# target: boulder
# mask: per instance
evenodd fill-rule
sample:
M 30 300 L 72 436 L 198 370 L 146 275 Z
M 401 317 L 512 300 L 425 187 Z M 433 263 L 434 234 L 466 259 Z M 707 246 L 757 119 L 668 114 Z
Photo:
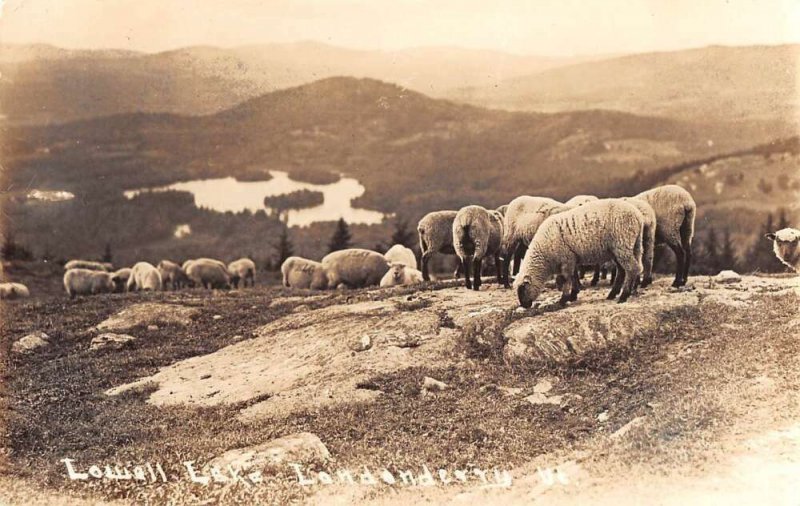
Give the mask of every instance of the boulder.
M 192 318 L 201 311 L 197 308 L 174 304 L 156 303 L 136 303 L 128 307 L 98 324 L 94 329 L 99 332 L 105 331 L 109 332 L 126 331 L 137 326 L 143 326 L 148 327 L 152 325 L 173 325 L 185 327 L 192 323 Z
M 446 389 L 450 387 L 445 383 L 430 377 L 425 376 L 423 381 L 422 390 L 430 392 L 441 391 Z
M 222 469 L 229 465 L 246 473 L 251 470 L 263 470 L 267 468 L 292 464 L 309 465 L 313 464 L 322 465 L 326 463 L 330 457 L 328 449 L 316 435 L 306 432 L 301 432 L 274 439 L 261 444 L 230 450 L 210 461 L 207 467 L 217 466 Z
M 556 405 L 560 406 L 562 402 L 562 396 L 560 395 L 548 396 L 543 393 L 538 392 L 524 398 L 526 401 L 534 405 L 541 405 L 545 404 Z
M 137 339 L 133 336 L 125 334 L 103 333 L 93 338 L 90 345 L 90 350 L 95 351 L 105 349 L 117 350 L 133 343 Z
M 723 270 L 714 277 L 714 280 L 718 283 L 725 284 L 734 283 L 738 283 L 742 281 L 742 276 L 732 270 Z
M 34 351 L 37 349 L 50 344 L 49 337 L 46 333 L 39 331 L 27 335 L 13 343 L 12 347 L 12 351 L 16 353 L 29 353 Z

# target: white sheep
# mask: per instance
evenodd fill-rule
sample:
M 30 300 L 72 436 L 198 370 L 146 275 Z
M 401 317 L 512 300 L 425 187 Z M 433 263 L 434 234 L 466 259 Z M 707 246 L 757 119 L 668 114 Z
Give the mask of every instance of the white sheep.
M 240 280 L 245 288 L 249 283 L 251 287 L 255 287 L 256 269 L 255 262 L 248 258 L 241 258 L 228 264 L 227 269 L 232 284 L 234 288 L 238 288 L 239 282 Z
M 230 288 L 230 277 L 227 271 L 227 266 L 221 262 L 205 258 L 200 258 L 188 262 L 186 273 L 193 284 L 197 285 L 201 285 L 205 288 Z
M 388 272 L 384 275 L 380 282 L 380 287 L 386 287 L 418 284 L 424 282 L 424 280 L 421 272 L 415 268 L 406 265 L 402 263 L 392 263 Z
M 456 255 L 452 240 L 452 232 L 453 222 L 458 211 L 442 210 L 444 211 L 437 211 L 426 214 L 419 222 L 417 228 L 420 242 L 421 260 L 421 269 L 425 282 L 430 280 L 428 264 L 434 253 Z M 458 278 L 462 271 L 463 267 L 459 260 L 454 276 Z
M 127 283 L 127 289 L 129 292 L 142 290 L 149 291 L 158 291 L 162 289 L 162 280 L 158 268 L 147 262 L 137 262 L 132 268 L 131 274 Z
M 666 243 L 676 255 L 676 275 L 672 286 L 677 287 L 685 285 L 687 281 L 692 258 L 691 250 L 694 233 L 696 210 L 696 203 L 688 191 L 677 185 L 665 185 L 648 190 L 639 194 L 635 197 L 646 201 L 653 208 L 656 218 L 656 231 L 655 236 L 656 244 Z
M 211 262 L 215 263 L 221 266 L 225 270 L 227 270 L 227 265 L 223 262 L 219 260 L 205 257 L 194 259 L 189 259 L 183 262 L 182 266 L 181 266 L 184 271 L 187 271 L 189 266 L 190 262 L 196 261 Z
M 653 279 L 652 275 L 656 240 L 657 218 L 654 210 L 649 203 L 641 199 L 627 197 L 620 199 L 634 205 L 642 215 L 643 219 L 643 230 L 642 255 L 643 273 L 641 283 L 641 287 L 646 287 L 652 283 Z
M 322 290 L 326 289 L 328 285 L 327 274 L 321 263 L 300 257 L 293 256 L 286 259 L 281 266 L 283 286 L 287 287 L 318 290 Z
M 565 205 L 574 206 L 582 205 L 586 203 L 598 200 L 598 197 L 591 195 L 576 195 L 565 202 Z
M 162 282 L 162 286 L 165 291 L 169 285 L 174 290 L 185 287 L 189 284 L 189 279 L 182 267 L 176 263 L 169 260 L 161 260 L 157 266 Z
M 396 244 L 387 250 L 384 256 L 389 263 L 401 263 L 414 269 L 417 269 L 417 261 L 413 250 L 400 244 Z
M 116 285 L 115 292 L 122 292 L 127 290 L 127 283 L 130 278 L 132 272 L 132 268 L 122 268 L 112 273 L 112 279 Z
M 494 210 L 490 211 L 478 205 L 470 205 L 459 210 L 454 220 L 452 231 L 454 248 L 464 268 L 465 280 L 465 286 L 469 289 L 479 290 L 481 284 L 482 264 L 483 259 L 488 256 L 494 256 L 498 282 L 508 286 L 508 278 L 502 274 L 502 260 L 503 218 L 501 214 Z
M 505 204 L 500 206 L 495 210 L 498 212 L 504 217 L 506 214 L 507 210 L 509 206 L 508 204 Z
M 378 285 L 383 277 L 389 269 L 389 264 L 382 254 L 372 251 L 363 249 L 353 248 L 333 252 L 325 256 L 321 262 L 326 272 L 329 288 L 338 288 L 342 287 L 359 288 Z
M 527 247 L 541 224 L 550 215 L 570 209 L 575 206 L 568 206 L 548 197 L 521 196 L 516 198 L 510 203 L 503 221 L 504 227 L 504 234 L 502 244 L 502 249 L 506 253 L 503 268 L 503 276 L 508 278 L 511 268 L 511 259 L 514 258 L 513 275 L 518 272 Z
M 773 250 L 778 259 L 784 264 L 796 272 L 800 272 L 800 230 L 792 228 L 785 228 L 773 233 L 767 233 L 765 237 L 773 242 Z
M 632 204 L 615 199 L 592 202 L 549 217 L 541 224 L 526 253 L 520 273 L 515 280 L 514 285 L 521 307 L 529 308 L 543 290 L 545 282 L 557 273 L 563 279 L 562 294 L 559 303 L 563 305 L 569 300 L 575 300 L 579 289 L 575 273 L 578 265 L 601 264 L 612 259 L 623 269 L 625 285 L 618 302 L 625 302 L 631 293 L 635 281 L 641 272 L 643 220 L 642 215 Z M 608 299 L 616 297 L 622 285 L 621 272 L 618 276 L 619 286 L 615 285 L 609 294 Z
M 0 283 L 0 300 L 11 300 L 21 298 L 29 298 L 30 294 L 29 289 L 24 284 L 13 282 Z
M 68 269 L 64 275 L 63 282 L 66 291 L 70 298 L 74 298 L 78 295 L 92 295 L 102 293 L 114 293 L 116 286 L 112 274 L 108 272 L 79 268 Z
M 64 271 L 77 268 L 91 270 L 109 272 L 113 270 L 113 266 L 109 263 L 106 263 L 91 261 L 75 259 L 67 262 L 64 266 Z

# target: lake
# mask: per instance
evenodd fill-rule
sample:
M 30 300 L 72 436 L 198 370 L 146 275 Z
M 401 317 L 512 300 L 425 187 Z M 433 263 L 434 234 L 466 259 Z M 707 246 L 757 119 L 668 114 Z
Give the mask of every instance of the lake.
M 241 212 L 247 209 L 253 212 L 265 209 L 263 197 L 281 195 L 304 189 L 323 193 L 323 203 L 317 206 L 303 209 L 287 210 L 288 226 L 307 226 L 315 222 L 334 221 L 343 218 L 349 223 L 378 224 L 385 218 L 382 212 L 352 207 L 352 200 L 364 194 L 366 188 L 355 179 L 344 177 L 335 183 L 319 185 L 291 180 L 285 171 L 269 171 L 273 178 L 268 181 L 239 181 L 232 177 L 186 181 L 155 188 L 124 191 L 124 195 L 131 199 L 143 192 L 172 190 L 188 192 L 193 194 L 196 207 L 222 212 Z

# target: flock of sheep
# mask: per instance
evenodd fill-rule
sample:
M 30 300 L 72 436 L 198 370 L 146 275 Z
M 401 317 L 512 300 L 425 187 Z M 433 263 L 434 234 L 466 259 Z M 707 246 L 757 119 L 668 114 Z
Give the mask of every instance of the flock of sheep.
M 696 205 L 688 191 L 678 185 L 665 185 L 629 197 L 602 199 L 588 195 L 580 195 L 562 203 L 547 197 L 521 196 L 494 210 L 471 204 L 461 209 L 431 212 L 419 220 L 418 229 L 422 270 L 417 270 L 417 258 L 412 250 L 402 245 L 394 245 L 384 254 L 364 249 L 353 248 L 332 252 L 319 262 L 295 256 L 288 258 L 281 266 L 283 286 L 316 290 L 378 286 L 383 287 L 418 284 L 430 280 L 428 264 L 435 253 L 457 255 L 456 279 L 463 273 L 467 289 L 479 290 L 484 258 L 493 258 L 498 282 L 509 289 L 514 275 L 513 286 L 521 306 L 529 308 L 542 292 L 546 282 L 554 277 L 561 292 L 560 305 L 576 299 L 581 288 L 580 277 L 587 270 L 593 270 L 592 287 L 599 282 L 601 272 L 611 272 L 611 290 L 607 297 L 624 303 L 639 286 L 645 287 L 652 282 L 654 250 L 657 244 L 666 244 L 676 255 L 676 272 L 673 287 L 686 284 L 691 263 Z M 127 291 L 179 289 L 185 287 L 228 288 L 255 284 L 256 264 L 245 257 L 227 264 L 211 258 L 198 258 L 179 264 L 164 259 L 156 266 L 146 262 L 114 271 L 111 264 L 73 259 L 65 265 L 64 286 L 69 296 Z M 787 228 L 767 235 L 779 260 L 795 271 L 800 271 L 800 230 Z M 30 296 L 27 287 L 19 283 L 0 283 L 0 299 L 23 298 Z
M 198 286 L 206 288 L 237 288 L 240 282 L 245 286 L 255 286 L 256 264 L 248 258 L 242 258 L 227 264 L 215 259 L 201 258 L 184 261 L 182 265 L 163 259 L 156 267 L 147 262 L 138 262 L 131 268 L 124 268 L 114 271 L 112 264 L 81 260 L 72 260 L 66 263 L 63 284 L 68 295 L 72 298 L 78 295 L 90 295 L 115 292 L 147 290 L 153 291 Z
M 545 197 L 521 196 L 495 210 L 471 204 L 457 211 L 438 211 L 427 214 L 418 223 L 422 271 L 416 270 L 416 259 L 409 249 L 396 244 L 385 255 L 362 249 L 350 249 L 331 253 L 319 262 L 297 257 L 289 258 L 282 266 L 284 286 L 315 289 L 413 284 L 429 280 L 428 264 L 434 253 L 455 254 L 459 259 L 456 278 L 463 272 L 466 288 L 479 290 L 484 258 L 493 258 L 498 282 L 509 288 L 511 274 L 515 275 L 514 288 L 523 307 L 529 307 L 542 291 L 545 283 L 554 276 L 562 291 L 561 304 L 576 300 L 580 287 L 579 277 L 584 268 L 592 268 L 596 272 L 591 284 L 597 284 L 602 268 L 612 270 L 612 288 L 608 298 L 625 302 L 638 285 L 646 286 L 652 282 L 652 268 L 655 245 L 665 243 L 675 252 L 677 263 L 674 287 L 686 284 L 690 265 L 696 205 L 691 195 L 680 186 L 667 184 L 628 198 L 604 199 L 586 195 L 577 196 L 564 203 Z

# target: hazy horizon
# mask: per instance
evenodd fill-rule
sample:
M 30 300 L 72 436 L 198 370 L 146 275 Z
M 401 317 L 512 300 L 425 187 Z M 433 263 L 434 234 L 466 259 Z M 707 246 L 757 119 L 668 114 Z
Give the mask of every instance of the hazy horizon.
M 112 4 L 95 0 L 0 0 L 0 44 L 46 44 L 67 49 L 112 49 L 154 53 L 195 46 L 230 48 L 262 44 L 318 43 L 347 49 L 389 51 L 435 48 L 496 51 L 525 56 L 537 56 L 553 58 L 672 51 L 717 45 L 729 46 L 800 44 L 800 3 L 787 0 L 760 2 L 749 0 L 715 0 L 698 4 L 687 0 L 577 1 L 544 0 L 535 2 L 505 0 L 490 5 L 471 0 L 444 0 L 432 4 L 416 0 L 399 1 L 329 0 L 270 1 L 234 0 L 221 9 L 217 3 L 200 1 L 119 0 Z

